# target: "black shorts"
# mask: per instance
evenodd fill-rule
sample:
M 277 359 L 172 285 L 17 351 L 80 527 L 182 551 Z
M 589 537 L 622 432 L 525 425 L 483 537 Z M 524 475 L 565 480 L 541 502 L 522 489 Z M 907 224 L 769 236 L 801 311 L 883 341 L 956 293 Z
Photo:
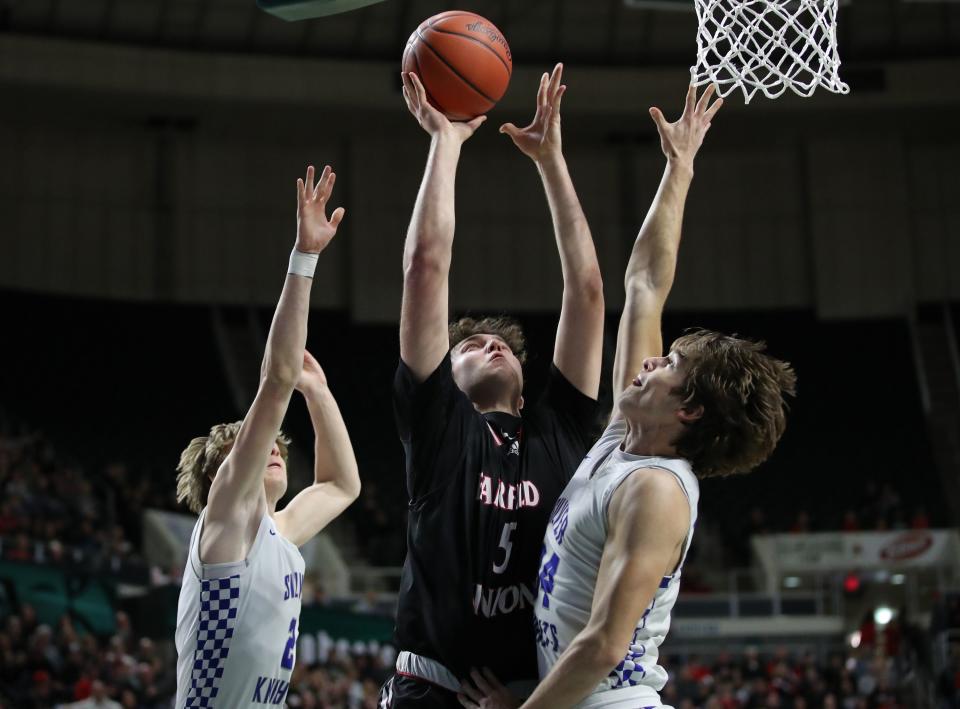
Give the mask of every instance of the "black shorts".
M 393 674 L 381 688 L 377 705 L 378 709 L 462 709 L 462 705 L 458 701 L 456 693 L 427 681 L 405 675 Z

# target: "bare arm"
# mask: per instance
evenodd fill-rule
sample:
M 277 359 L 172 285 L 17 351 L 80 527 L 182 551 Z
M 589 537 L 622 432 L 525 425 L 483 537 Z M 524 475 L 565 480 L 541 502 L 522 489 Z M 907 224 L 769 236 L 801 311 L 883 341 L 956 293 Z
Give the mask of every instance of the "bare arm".
M 456 170 L 462 144 L 486 118 L 481 116 L 467 123 L 452 123 L 429 104 L 423 87 L 416 74 L 403 75 L 403 95 L 408 108 L 432 138 L 425 171 L 406 237 L 403 260 L 404 283 L 400 327 L 400 347 L 402 359 L 419 381 L 426 379 L 439 365 L 449 348 L 448 325 L 448 283 L 455 224 L 455 186 Z
M 277 513 L 275 518 L 281 534 L 298 546 L 307 542 L 335 518 L 359 496 L 361 486 L 356 459 L 344 421 L 320 365 L 310 353 L 305 351 L 303 355 L 303 368 L 296 388 L 304 396 L 315 434 L 315 481 L 295 496 L 283 511 Z
M 602 280 L 593 239 L 567 167 L 562 151 L 560 105 L 567 86 L 561 85 L 563 64 L 557 64 L 551 75 L 543 74 L 537 98 L 537 109 L 532 123 L 521 130 L 509 122 L 499 129 L 509 135 L 520 150 L 535 162 L 542 180 L 550 209 L 556 241 L 560 255 L 564 286 L 560 319 L 555 343 L 554 364 L 575 387 L 590 398 L 598 396 L 602 355 L 604 306 Z
M 672 475 L 662 470 L 649 469 L 634 472 L 613 496 L 609 510 L 610 530 L 602 557 L 589 621 L 524 705 L 524 709 L 554 709 L 572 706 L 587 696 L 625 656 L 637 624 L 654 597 L 663 576 L 670 574 L 678 563 L 689 524 L 689 507 L 684 494 Z M 644 554 L 635 553 L 642 547 Z
M 205 524 L 201 541 L 201 559 L 208 563 L 232 562 L 245 558 L 259 522 L 267 508 L 263 481 L 269 455 L 274 445 L 291 396 L 300 374 L 306 337 L 309 300 L 312 278 L 288 273 L 271 327 L 261 370 L 260 384 L 253 403 L 248 411 L 232 448 L 214 478 L 209 494 Z M 325 248 L 335 234 L 344 212 L 342 208 L 336 209 L 329 220 L 325 217 L 325 206 L 335 180 L 335 174 L 326 166 L 317 187 L 313 187 L 314 171 L 312 166 L 307 169 L 306 182 L 298 179 L 298 232 L 295 247 L 300 252 L 318 254 Z
M 660 109 L 652 108 L 650 112 L 657 126 L 667 163 L 660 186 L 635 242 L 629 259 L 624 281 L 626 293 L 625 305 L 619 325 L 613 375 L 613 393 L 615 401 L 636 375 L 646 357 L 662 355 L 661 316 L 665 302 L 673 283 L 681 234 L 683 212 L 693 173 L 693 162 L 713 117 L 722 105 L 722 98 L 709 105 L 715 87 L 709 87 L 697 102 L 695 86 L 688 89 L 684 113 L 676 123 L 667 123 Z

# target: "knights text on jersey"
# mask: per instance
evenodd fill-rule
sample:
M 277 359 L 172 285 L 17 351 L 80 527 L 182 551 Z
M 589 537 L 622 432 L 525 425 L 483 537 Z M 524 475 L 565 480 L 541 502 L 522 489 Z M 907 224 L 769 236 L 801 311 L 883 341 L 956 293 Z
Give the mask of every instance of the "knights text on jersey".
M 203 564 L 199 557 L 199 541 L 205 514 L 203 510 L 194 528 L 179 599 L 176 644 L 178 654 L 176 708 L 283 706 L 294 664 L 305 563 L 297 547 L 279 534 L 272 518 L 265 513 L 248 557 L 241 562 L 222 564 Z
M 395 415 L 406 456 L 406 477 L 409 496 L 408 547 L 398 600 L 397 641 L 400 649 L 435 660 L 461 678 L 473 667 L 488 666 L 504 681 L 536 678 L 536 653 L 533 645 L 532 610 L 537 588 L 537 564 L 544 527 L 554 503 L 589 446 L 591 429 L 598 413 L 596 402 L 575 389 L 554 366 L 544 395 L 538 404 L 524 408 L 522 418 L 503 413 L 479 414 L 454 381 L 449 353 L 431 376 L 419 384 L 402 361 L 394 383 Z
M 535 628 L 540 678 L 544 678 L 589 619 L 597 577 L 608 531 L 607 509 L 613 493 L 631 473 L 642 468 L 660 468 L 673 474 L 686 496 L 690 507 L 690 524 L 682 558 L 674 573 L 663 578 L 651 602 L 637 623 L 629 647 L 625 647 L 623 659 L 594 691 L 605 695 L 609 700 L 633 698 L 645 701 L 654 699 L 667 680 L 667 672 L 658 664 L 659 648 L 669 630 L 671 613 L 679 591 L 681 568 L 693 534 L 699 495 L 698 482 L 687 461 L 682 459 L 632 455 L 620 449 L 626 430 L 626 422 L 620 420 L 611 424 L 587 455 L 555 505 L 544 538 L 539 576 L 540 586 L 535 611 Z

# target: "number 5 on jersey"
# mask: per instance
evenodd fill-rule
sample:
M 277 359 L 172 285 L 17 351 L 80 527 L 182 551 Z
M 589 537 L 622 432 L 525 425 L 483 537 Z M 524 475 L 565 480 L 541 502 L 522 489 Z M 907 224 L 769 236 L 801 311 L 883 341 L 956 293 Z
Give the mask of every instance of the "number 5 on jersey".
M 503 562 L 499 564 L 495 563 L 493 567 L 493 572 L 499 574 L 503 574 L 509 563 L 512 550 L 512 543 L 510 536 L 517 526 L 518 522 L 511 522 L 504 525 L 498 549 L 503 549 L 505 553 Z

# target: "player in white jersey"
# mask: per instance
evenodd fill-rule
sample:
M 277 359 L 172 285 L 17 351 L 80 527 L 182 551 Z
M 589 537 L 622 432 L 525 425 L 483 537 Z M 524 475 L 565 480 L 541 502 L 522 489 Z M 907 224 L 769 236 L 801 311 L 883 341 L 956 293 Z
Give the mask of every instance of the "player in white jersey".
M 268 338 L 256 397 L 242 422 L 213 426 L 210 435 L 194 439 L 183 453 L 178 468 L 177 495 L 200 515 L 193 531 L 179 599 L 177 631 L 177 707 L 243 707 L 283 704 L 294 664 L 305 562 L 298 549 L 348 506 L 359 495 L 360 485 L 355 458 L 343 420 L 318 362 L 305 350 L 310 291 L 317 257 L 334 236 L 345 211 L 339 207 L 327 219 L 326 207 L 336 176 L 327 166 L 315 187 L 313 166 L 307 169 L 306 180 L 298 180 L 298 221 L 296 242 Z M 315 481 L 278 512 L 275 507 L 287 489 L 286 439 L 279 430 L 294 389 L 305 397 L 315 432 Z
M 584 460 L 556 504 L 545 537 L 536 614 L 541 683 L 522 707 L 529 709 L 591 708 L 632 709 L 662 706 L 658 693 L 667 681 L 667 672 L 657 664 L 658 648 L 669 630 L 671 610 L 679 592 L 681 569 L 693 535 L 699 495 L 698 478 L 745 473 L 770 456 L 785 427 L 785 395 L 794 393 L 795 377 L 790 366 L 763 353 L 764 345 L 708 331 L 693 331 L 676 340 L 663 356 L 660 314 L 674 277 L 684 204 L 693 173 L 693 160 L 722 101 L 710 104 L 713 86 L 698 101 L 695 88 L 690 86 L 682 119 L 670 125 L 658 109 L 651 109 L 668 163 L 660 188 L 635 243 L 625 278 L 627 296 L 618 334 L 613 383 L 615 406 L 609 426 Z M 519 705 L 491 674 L 472 672 L 475 687 L 464 683 L 463 706 L 490 709 Z

